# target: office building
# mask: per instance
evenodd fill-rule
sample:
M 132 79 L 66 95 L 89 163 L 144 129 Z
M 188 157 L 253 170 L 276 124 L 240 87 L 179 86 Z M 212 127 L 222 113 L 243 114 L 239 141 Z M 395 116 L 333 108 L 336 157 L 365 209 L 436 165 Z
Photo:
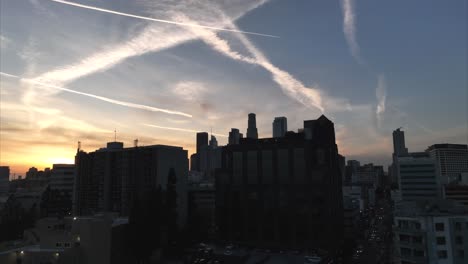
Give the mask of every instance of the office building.
M 406 148 L 405 141 L 404 131 L 400 130 L 401 128 L 396 129 L 398 130 L 393 131 L 392 136 L 393 134 L 393 147 L 394 149 L 393 154 L 398 157 L 399 156 L 403 156 L 408 154 L 408 149 Z
M 107 146 L 96 151 L 87 153 L 80 150 L 75 156 L 76 178 L 73 207 L 75 215 L 92 215 L 99 212 L 116 212 L 123 216 L 128 216 L 135 199 L 143 200 L 148 193 L 160 186 L 164 192 L 167 186 L 169 172 L 174 170 L 176 178 L 177 205 L 179 226 L 185 226 L 187 214 L 187 193 L 186 184 L 188 172 L 188 166 L 187 151 L 180 147 L 161 145 L 125 148 L 121 142 L 110 142 Z
M 75 164 L 54 164 L 52 169 L 50 178 L 49 185 L 52 190 L 57 190 L 68 193 L 71 195 L 73 191 L 74 182 L 75 178 Z
M 275 117 L 275 118 L 272 124 L 273 138 L 277 138 L 282 137 L 286 134 L 287 130 L 287 118 L 285 117 Z
M 442 187 L 442 192 L 443 190 L 442 196 L 444 199 L 457 201 L 465 205 L 466 206 L 468 206 L 468 185 L 458 184 L 450 184 Z
M 198 132 L 196 135 L 196 149 L 197 153 L 204 147 L 208 146 L 208 133 L 206 132 Z
M 468 146 L 460 144 L 434 144 L 427 149 L 426 152 L 429 153 L 430 157 L 434 159 L 436 163 L 441 184 L 448 184 L 457 181 L 462 173 L 468 173 Z
M 4 196 L 8 195 L 10 187 L 9 185 L 10 181 L 9 180 L 10 168 L 7 166 L 0 166 L 0 196 Z
M 467 263 L 468 255 L 468 212 L 467 208 L 460 204 L 453 201 L 445 200 L 435 200 L 431 201 L 409 201 L 397 203 L 395 208 L 394 225 L 394 242 L 395 246 L 394 263 L 398 263 L 405 264 L 410 263 L 433 264 L 461 264 Z
M 360 162 L 356 160 L 348 160 L 345 169 L 345 180 L 343 184 L 347 186 L 352 185 L 353 182 L 357 182 L 357 171 L 360 166 Z
M 247 134 L 247 138 L 253 139 L 257 139 L 258 137 L 258 133 L 256 125 L 256 116 L 254 113 L 250 113 L 248 116 L 248 123 Z
M 434 160 L 425 153 L 421 153 L 413 153 L 409 156 L 398 158 L 399 186 L 403 200 L 420 200 L 433 199 L 441 196 L 440 186 L 438 180 L 436 166 Z
M 228 144 L 231 145 L 235 144 L 239 144 L 240 140 L 243 136 L 243 134 L 239 132 L 239 129 L 235 128 L 231 128 L 231 131 L 229 133 Z
M 229 145 L 223 148 L 222 168 L 217 170 L 216 185 L 216 218 L 220 239 L 236 241 L 257 246 L 273 246 L 289 248 L 319 248 L 331 250 L 338 248 L 343 240 L 343 202 L 341 186 L 341 178 L 338 162 L 338 150 L 335 141 L 334 124 L 323 115 L 316 120 L 304 121 L 304 133 L 288 132 L 285 137 L 256 139 L 250 138 L 241 139 L 239 145 Z

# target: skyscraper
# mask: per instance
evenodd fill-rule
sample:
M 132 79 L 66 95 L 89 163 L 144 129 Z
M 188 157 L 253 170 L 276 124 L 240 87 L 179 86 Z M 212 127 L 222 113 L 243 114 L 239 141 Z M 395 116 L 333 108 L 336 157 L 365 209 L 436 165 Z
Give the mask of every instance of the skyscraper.
M 256 139 L 258 138 L 258 133 L 256 125 L 256 116 L 254 113 L 250 113 L 248 116 L 248 123 L 247 134 L 247 138 Z
M 405 146 L 405 142 L 404 131 L 401 131 L 399 127 L 397 130 L 393 131 L 393 144 L 394 150 L 393 154 L 398 157 L 399 156 L 407 155 L 408 154 L 408 150 Z
M 275 138 L 282 137 L 286 134 L 287 130 L 287 118 L 285 117 L 275 117 L 275 118 L 272 125 L 273 129 L 273 137 Z
M 235 144 L 239 144 L 240 137 L 241 139 L 243 134 L 239 133 L 239 129 L 235 128 L 231 128 L 231 131 L 229 133 L 229 137 L 228 144 L 231 145 Z
M 198 132 L 196 138 L 196 149 L 198 154 L 202 148 L 206 146 L 208 146 L 208 133 L 206 132 Z

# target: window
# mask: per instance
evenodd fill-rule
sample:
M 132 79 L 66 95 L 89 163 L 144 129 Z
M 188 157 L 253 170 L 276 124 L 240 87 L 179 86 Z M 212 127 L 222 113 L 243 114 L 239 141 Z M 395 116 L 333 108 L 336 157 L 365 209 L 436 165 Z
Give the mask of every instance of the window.
M 56 245 L 56 247 L 62 247 L 62 243 L 61 242 L 57 242 Z
M 71 246 L 70 243 L 64 243 L 64 247 L 69 248 Z
M 463 244 L 463 237 L 461 236 L 456 236 L 456 240 L 455 238 L 456 244 L 460 245 Z
M 424 251 L 422 250 L 414 250 L 413 252 L 415 257 L 423 257 L 424 255 Z
M 401 242 L 410 242 L 410 236 L 406 235 L 404 235 L 400 234 L 399 239 Z
M 446 259 L 447 257 L 447 251 L 445 250 L 439 250 L 441 251 L 437 251 L 438 258 L 441 259 Z
M 436 231 L 444 231 L 444 223 L 436 223 L 435 226 Z
M 446 240 L 445 237 L 438 237 L 436 238 L 437 244 L 438 245 L 444 245 L 446 244 Z
M 413 243 L 418 244 L 422 244 L 422 237 L 420 236 L 416 236 L 414 237 L 413 238 Z
M 419 222 L 415 222 L 414 224 L 414 228 L 418 230 L 422 229 L 421 228 L 421 224 Z
M 411 249 L 407 248 L 400 248 L 401 254 L 403 256 L 411 256 Z
M 455 230 L 457 231 L 461 231 L 461 223 L 460 222 L 456 222 L 455 225 Z

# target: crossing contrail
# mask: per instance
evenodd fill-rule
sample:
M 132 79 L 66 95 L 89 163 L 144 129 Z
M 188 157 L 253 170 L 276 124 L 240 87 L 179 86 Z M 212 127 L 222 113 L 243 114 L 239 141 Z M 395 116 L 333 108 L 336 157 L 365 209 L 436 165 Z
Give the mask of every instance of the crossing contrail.
M 189 27 L 193 27 L 202 28 L 220 31 L 224 31 L 238 33 L 268 37 L 275 38 L 279 38 L 279 36 L 272 35 L 253 32 L 236 30 L 237 29 L 220 28 L 218 27 L 206 26 L 195 24 L 179 22 L 168 20 L 158 19 L 126 13 L 111 10 L 77 3 L 63 0 L 49 0 L 51 1 L 72 6 L 78 7 L 86 9 L 93 10 L 106 13 L 118 15 L 135 18 L 145 20 L 157 22 L 170 24 Z
M 186 132 L 195 133 L 202 132 L 200 131 L 180 128 L 168 127 L 161 126 L 149 124 L 141 124 L 150 127 L 162 129 L 172 130 Z M 221 137 L 227 137 L 226 135 L 215 133 L 210 133 L 213 135 Z
M 20 79 L 19 80 L 24 82 L 55 89 L 58 90 L 76 94 L 93 98 L 110 103 L 123 106 L 155 112 L 161 112 L 169 114 L 178 115 L 192 118 L 192 115 L 183 112 L 164 109 L 154 107 L 145 105 L 116 100 L 109 98 L 88 93 L 86 93 L 66 88 L 54 85 L 49 84 L 34 80 L 23 78 L 19 76 L 10 74 L 4 72 L 0 72 L 0 75 L 12 78 Z

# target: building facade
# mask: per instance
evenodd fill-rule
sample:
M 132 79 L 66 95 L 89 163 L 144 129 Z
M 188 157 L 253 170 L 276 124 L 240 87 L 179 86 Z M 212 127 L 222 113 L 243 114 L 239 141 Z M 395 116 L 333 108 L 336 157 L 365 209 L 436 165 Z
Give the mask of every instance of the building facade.
M 412 156 L 400 157 L 398 159 L 399 188 L 403 200 L 420 200 L 433 199 L 441 196 L 440 186 L 438 180 L 436 166 L 434 160 L 424 153 L 412 153 Z
M 272 124 L 273 137 L 275 138 L 282 137 L 286 134 L 287 130 L 287 118 L 285 117 L 275 117 L 275 118 Z
M 177 208 L 179 225 L 184 226 L 186 222 L 187 212 L 187 184 L 188 166 L 187 151 L 180 147 L 157 145 L 140 147 L 124 148 L 122 143 L 116 142 L 111 142 L 104 148 L 88 153 L 79 150 L 75 158 L 76 176 L 73 206 L 75 215 L 91 215 L 104 211 L 116 212 L 123 216 L 129 216 L 131 206 L 136 199 L 143 199 L 145 195 L 159 186 L 164 190 L 166 189 L 169 171 L 173 169 L 176 176 Z
M 434 144 L 427 149 L 426 152 L 429 153 L 430 157 L 434 159 L 436 163 L 441 184 L 448 184 L 459 180 L 461 173 L 468 173 L 468 146 L 460 144 Z
M 75 164 L 54 164 L 51 173 L 49 184 L 50 188 L 56 190 L 69 193 L 71 195 L 73 192 L 75 177 Z
M 246 139 L 241 140 L 239 145 L 229 145 L 223 148 L 222 168 L 218 171 L 216 179 L 216 217 L 220 238 L 256 245 L 292 247 L 312 247 L 328 249 L 335 249 L 343 239 L 343 212 L 341 184 L 341 177 L 338 164 L 338 151 L 335 143 L 334 124 L 324 116 L 316 120 L 304 121 L 304 133 L 287 132 L 284 138 Z
M 0 166 L 0 196 L 8 195 L 10 187 L 9 184 L 10 183 L 9 180 L 10 168 L 7 166 Z
M 432 201 L 418 201 L 404 202 L 397 204 L 395 212 L 394 223 L 394 240 L 396 252 L 394 263 L 409 264 L 409 263 L 426 264 L 460 264 L 468 262 L 468 212 L 466 208 L 459 204 L 446 200 L 436 200 Z

